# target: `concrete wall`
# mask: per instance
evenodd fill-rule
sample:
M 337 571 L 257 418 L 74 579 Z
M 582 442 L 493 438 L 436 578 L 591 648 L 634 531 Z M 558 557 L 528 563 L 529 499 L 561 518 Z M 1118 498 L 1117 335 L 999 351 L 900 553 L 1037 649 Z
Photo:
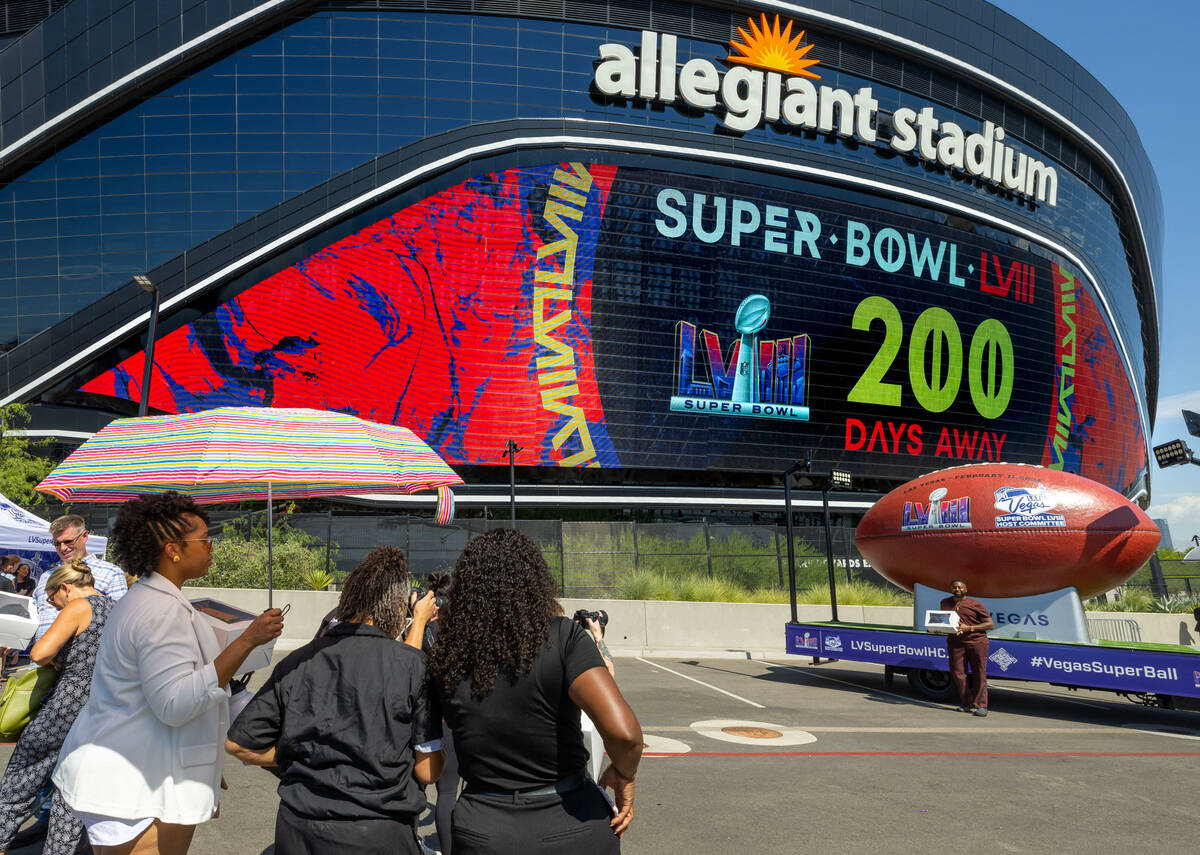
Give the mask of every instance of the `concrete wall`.
M 569 616 L 578 608 L 605 609 L 610 615 L 606 641 L 615 655 L 636 656 L 690 656 L 752 658 L 776 657 L 783 654 L 784 628 L 791 615 L 787 604 L 697 603 L 650 601 L 562 599 L 563 608 Z M 273 597 L 275 606 L 291 603 L 279 649 L 290 649 L 312 638 L 323 616 L 337 604 L 337 592 L 276 590 Z M 1191 615 L 1097 612 L 1088 612 L 1088 618 L 1130 619 L 1139 625 L 1142 641 L 1191 645 L 1200 643 Z M 839 618 L 844 621 L 912 627 L 912 609 L 907 607 L 856 606 L 840 605 Z M 267 591 L 254 589 L 188 588 L 184 592 L 191 598 L 210 597 L 256 613 L 267 607 Z M 831 619 L 828 605 L 800 605 L 797 612 L 801 621 L 822 621 Z

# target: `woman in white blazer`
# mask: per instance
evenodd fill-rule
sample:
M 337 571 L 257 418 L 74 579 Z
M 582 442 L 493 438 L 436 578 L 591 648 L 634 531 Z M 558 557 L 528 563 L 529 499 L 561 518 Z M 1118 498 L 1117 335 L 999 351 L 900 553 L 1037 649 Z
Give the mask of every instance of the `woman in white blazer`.
M 53 779 L 67 805 L 81 818 L 97 855 L 181 855 L 187 851 L 196 825 L 212 818 L 217 807 L 229 714 L 227 685 L 252 649 L 280 635 L 283 623 L 281 610 L 271 609 L 258 616 L 244 633 L 222 652 L 209 626 L 198 616 L 181 590 L 184 581 L 205 576 L 211 563 L 212 538 L 208 535 L 208 515 L 188 497 L 172 492 L 132 500 L 121 507 L 109 539 L 122 568 L 141 579 L 113 609 L 103 634 L 94 672 L 91 695 L 67 737 Z

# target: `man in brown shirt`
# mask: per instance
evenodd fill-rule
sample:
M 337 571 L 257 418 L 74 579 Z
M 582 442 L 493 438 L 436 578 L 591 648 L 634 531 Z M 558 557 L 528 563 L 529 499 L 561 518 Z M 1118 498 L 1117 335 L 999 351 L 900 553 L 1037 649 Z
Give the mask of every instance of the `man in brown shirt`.
M 952 596 L 943 600 L 940 605 L 942 610 L 953 610 L 959 615 L 959 624 L 956 634 L 947 638 L 950 674 L 961 701 L 961 710 L 979 716 L 987 716 L 987 694 L 986 667 L 989 643 L 986 631 L 996 626 L 985 606 L 977 600 L 967 597 L 967 586 L 963 580 L 954 580 L 950 588 Z M 970 678 L 967 673 L 966 664 L 970 664 Z

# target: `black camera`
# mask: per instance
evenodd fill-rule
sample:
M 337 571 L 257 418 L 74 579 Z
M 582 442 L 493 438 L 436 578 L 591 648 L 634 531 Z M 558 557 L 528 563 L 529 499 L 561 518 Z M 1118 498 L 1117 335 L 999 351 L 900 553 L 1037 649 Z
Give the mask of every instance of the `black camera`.
M 432 587 L 425 587 L 419 582 L 414 582 L 411 587 L 412 594 L 414 595 L 414 603 L 424 597 L 428 590 L 436 590 Z M 446 604 L 446 597 L 435 594 L 434 602 L 437 608 L 441 609 Z
M 573 616 L 573 620 L 582 626 L 586 629 L 586 621 L 591 620 L 595 621 L 601 626 L 602 636 L 606 631 L 606 627 L 609 619 L 606 611 L 602 610 L 591 611 L 584 609 L 578 609 Z

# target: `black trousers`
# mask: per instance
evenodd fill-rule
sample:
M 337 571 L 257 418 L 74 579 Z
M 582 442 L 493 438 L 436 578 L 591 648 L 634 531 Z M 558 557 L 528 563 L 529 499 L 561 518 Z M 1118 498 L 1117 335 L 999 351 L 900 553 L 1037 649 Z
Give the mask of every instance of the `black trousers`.
M 608 802 L 594 784 L 587 783 L 570 792 L 545 796 L 516 796 L 476 795 L 467 790 L 459 798 L 453 813 L 453 855 L 594 855 L 618 855 L 621 843 L 609 826 L 612 815 Z
M 277 815 L 275 834 L 275 855 L 327 855 L 338 852 L 359 855 L 420 855 L 416 832 L 415 822 L 378 819 L 356 820 L 317 820 L 303 817 L 281 803 Z

